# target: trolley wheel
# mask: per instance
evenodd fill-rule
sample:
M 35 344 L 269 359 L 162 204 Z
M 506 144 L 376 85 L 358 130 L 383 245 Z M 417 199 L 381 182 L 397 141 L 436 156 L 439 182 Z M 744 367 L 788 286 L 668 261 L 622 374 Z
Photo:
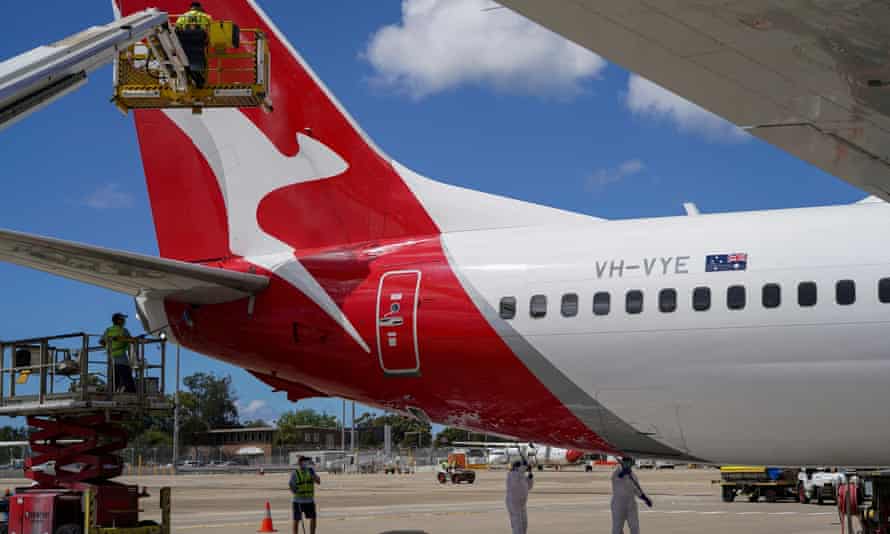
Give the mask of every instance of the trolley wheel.
M 77 524 L 70 523 L 62 525 L 55 529 L 54 534 L 82 534 L 82 526 Z
M 440 482 L 438 483 L 444 484 L 447 482 L 447 478 L 445 474 L 446 473 L 438 473 L 437 476 L 437 480 Z
M 731 486 L 722 486 L 722 502 L 730 503 L 734 501 L 736 496 L 736 490 Z
M 774 488 L 770 488 L 766 490 L 765 495 L 766 502 L 773 503 L 777 502 L 778 498 L 778 491 Z
M 798 499 L 801 504 L 808 504 L 810 501 L 809 497 L 807 496 L 805 487 L 803 483 L 798 483 Z

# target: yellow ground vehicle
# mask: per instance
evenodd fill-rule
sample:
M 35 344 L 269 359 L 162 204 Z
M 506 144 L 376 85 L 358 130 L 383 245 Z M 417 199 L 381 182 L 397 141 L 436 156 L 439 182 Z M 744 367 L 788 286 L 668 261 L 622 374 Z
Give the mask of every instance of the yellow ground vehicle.
M 442 485 L 449 481 L 456 485 L 465 482 L 471 484 L 475 482 L 476 475 L 475 472 L 467 468 L 467 457 L 466 453 L 449 453 L 446 464 L 447 468 L 440 467 L 437 473 L 437 479 Z
M 797 470 L 759 466 L 724 466 L 720 468 L 721 474 L 721 480 L 712 482 L 721 486 L 721 494 L 723 502 L 733 502 L 737 495 L 747 495 L 749 502 L 757 502 L 761 496 L 768 502 L 774 502 L 783 498 L 797 498 Z

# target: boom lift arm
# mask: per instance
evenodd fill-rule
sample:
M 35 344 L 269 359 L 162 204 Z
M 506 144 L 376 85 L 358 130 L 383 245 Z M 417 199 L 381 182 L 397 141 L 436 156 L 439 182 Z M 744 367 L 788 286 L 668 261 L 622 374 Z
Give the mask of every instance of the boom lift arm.
M 153 8 L 120 19 L 106 25 L 93 27 L 49 46 L 42 46 L 0 63 L 0 131 L 5 128 L 86 84 L 88 74 L 107 63 L 115 61 L 121 52 L 146 38 L 168 23 L 168 14 Z
M 213 21 L 207 29 L 204 65 L 192 64 L 168 13 L 151 8 L 102 26 L 93 27 L 49 46 L 42 46 L 0 64 L 0 131 L 10 125 L 84 85 L 89 73 L 107 63 L 115 62 L 113 102 L 125 113 L 132 109 L 189 108 L 198 113 L 204 108 L 262 108 L 271 113 L 273 107 L 269 99 L 270 61 L 265 34 L 259 29 L 241 29 L 232 21 Z M 196 86 L 190 75 L 196 72 L 207 78 L 207 83 Z

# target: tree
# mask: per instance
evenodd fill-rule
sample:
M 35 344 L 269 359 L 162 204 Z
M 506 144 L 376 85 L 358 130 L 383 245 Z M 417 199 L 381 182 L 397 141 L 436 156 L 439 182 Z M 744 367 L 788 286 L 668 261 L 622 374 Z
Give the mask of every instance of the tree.
M 242 423 L 243 428 L 261 428 L 271 426 L 266 421 L 261 419 L 255 420 L 248 420 Z
M 212 429 L 219 428 L 230 428 L 238 426 L 237 397 L 232 387 L 232 381 L 231 376 L 219 377 L 214 374 L 200 372 L 185 377 L 183 382 L 188 391 L 180 392 L 180 409 L 182 415 L 180 429 L 184 444 L 189 445 L 197 444 L 200 439 L 201 435 Z
M 436 435 L 435 440 L 436 447 L 449 446 L 455 442 L 460 441 L 467 441 L 467 431 L 452 427 L 447 427 Z
M 151 447 L 163 447 L 172 445 L 173 425 L 173 421 L 171 417 L 165 416 L 134 416 L 123 421 L 123 426 L 131 437 L 129 446 L 134 448 Z M 172 407 L 173 401 L 172 396 L 168 396 L 167 401 Z
M 183 382 L 188 390 L 187 394 L 193 397 L 194 402 L 190 403 L 193 410 L 192 414 L 199 417 L 211 428 L 223 428 L 234 427 L 238 425 L 237 397 L 231 385 L 232 381 L 231 376 L 219 377 L 213 374 L 199 372 L 186 377 Z
M 299 442 L 301 433 L 300 427 L 310 426 L 328 428 L 338 428 L 337 419 L 334 415 L 321 414 L 312 409 L 305 409 L 285 413 L 281 415 L 277 421 L 278 433 L 278 442 L 282 444 L 295 444 Z
M 138 448 L 143 447 L 166 447 L 172 445 L 172 434 L 158 428 L 152 427 L 147 429 L 135 440 L 131 442 L 131 446 Z
M 431 425 L 412 418 L 393 414 L 377 416 L 367 413 L 356 419 L 359 445 L 363 447 L 381 447 L 384 443 L 384 431 L 386 424 L 391 426 L 393 445 L 397 447 L 409 447 L 428 446 L 432 443 L 431 432 Z
M 0 441 L 27 441 L 28 437 L 28 432 L 26 428 L 19 428 L 8 426 L 3 426 L 0 430 Z M 0 448 L 0 465 L 7 465 L 11 464 L 13 459 L 22 459 L 23 452 L 23 448 L 13 447 Z

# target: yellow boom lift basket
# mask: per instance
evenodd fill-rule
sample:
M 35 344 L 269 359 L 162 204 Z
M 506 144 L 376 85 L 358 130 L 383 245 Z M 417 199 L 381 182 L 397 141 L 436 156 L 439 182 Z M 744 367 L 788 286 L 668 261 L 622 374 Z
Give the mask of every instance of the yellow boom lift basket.
M 264 33 L 257 29 L 240 29 L 231 21 L 214 21 L 208 29 L 208 45 L 206 50 L 207 68 L 204 74 L 206 81 L 203 87 L 197 87 L 188 74 L 188 59 L 178 39 L 173 22 L 160 26 L 156 32 L 141 42 L 121 51 L 115 63 L 115 74 L 113 102 L 125 113 L 132 109 L 155 109 L 190 108 L 197 113 L 203 108 L 263 108 L 271 112 L 271 102 L 269 98 L 270 70 L 270 59 L 267 40 Z

